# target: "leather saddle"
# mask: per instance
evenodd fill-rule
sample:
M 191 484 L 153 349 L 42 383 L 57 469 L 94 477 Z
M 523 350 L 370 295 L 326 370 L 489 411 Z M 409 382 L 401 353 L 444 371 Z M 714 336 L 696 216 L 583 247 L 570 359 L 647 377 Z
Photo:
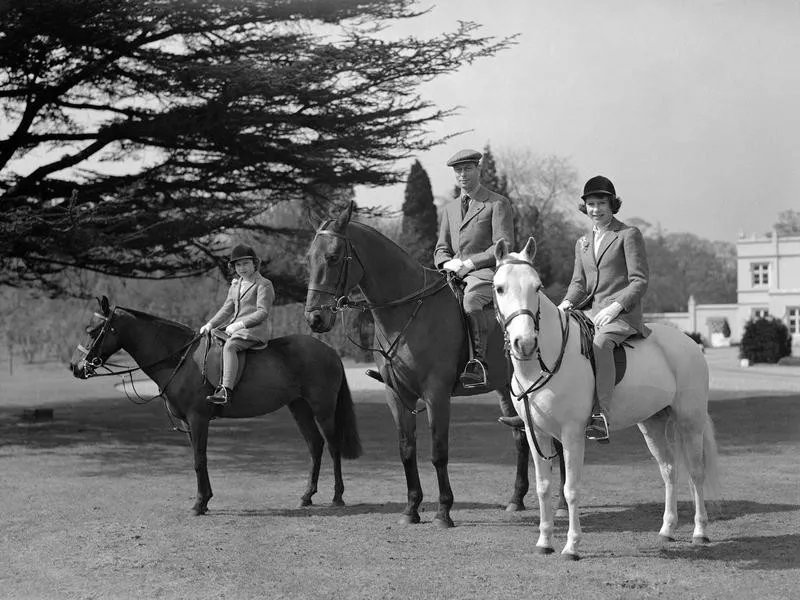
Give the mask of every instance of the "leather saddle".
M 215 329 L 207 339 L 207 348 L 204 352 L 203 369 L 203 373 L 206 380 L 216 389 L 222 383 L 223 349 L 224 344 L 230 336 L 223 331 Z M 238 384 L 245 368 L 247 355 L 253 350 L 249 349 L 238 353 L 238 368 L 234 383 L 234 385 Z

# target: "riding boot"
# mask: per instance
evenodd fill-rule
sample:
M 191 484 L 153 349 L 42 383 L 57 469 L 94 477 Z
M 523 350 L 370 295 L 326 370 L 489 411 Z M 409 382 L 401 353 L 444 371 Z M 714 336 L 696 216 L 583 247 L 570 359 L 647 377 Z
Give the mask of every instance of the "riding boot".
M 382 376 L 380 372 L 374 369 L 366 369 L 365 374 L 373 379 L 382 383 L 384 383 L 383 377 Z
M 595 376 L 596 390 L 595 402 L 590 420 L 585 432 L 587 438 L 604 443 L 609 443 L 608 420 L 608 410 L 614 387 L 615 373 L 615 366 L 612 348 L 595 346 L 594 351 L 596 370 Z
M 460 377 L 461 385 L 466 388 L 473 388 L 486 386 L 488 382 L 488 371 L 485 359 L 489 328 L 485 312 L 482 310 L 471 312 L 466 313 L 469 326 L 473 348 L 473 359 L 469 361 Z
M 233 394 L 233 389 L 225 386 L 221 386 L 217 388 L 214 394 L 206 397 L 206 400 L 211 403 L 219 405 L 227 405 L 231 403 Z
M 516 415 L 514 416 L 502 416 L 498 418 L 498 422 L 513 428 L 521 429 L 525 430 L 525 423 L 521 416 Z

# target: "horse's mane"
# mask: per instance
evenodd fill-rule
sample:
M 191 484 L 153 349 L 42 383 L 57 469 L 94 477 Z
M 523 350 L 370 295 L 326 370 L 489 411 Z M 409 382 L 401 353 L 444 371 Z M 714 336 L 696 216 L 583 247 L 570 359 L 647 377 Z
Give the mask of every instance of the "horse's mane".
M 166 326 L 178 329 L 182 332 L 188 334 L 193 334 L 194 330 L 188 326 L 178 322 L 130 308 L 119 306 L 120 309 L 132 314 L 138 319 L 149 322 L 157 323 Z
M 417 264 L 425 270 L 439 272 L 434 269 L 421 265 L 418 261 L 413 258 L 410 253 L 397 243 L 385 235 L 375 228 L 371 226 L 361 222 L 351 220 L 348 224 L 354 225 L 373 233 L 382 238 L 395 248 L 412 262 Z

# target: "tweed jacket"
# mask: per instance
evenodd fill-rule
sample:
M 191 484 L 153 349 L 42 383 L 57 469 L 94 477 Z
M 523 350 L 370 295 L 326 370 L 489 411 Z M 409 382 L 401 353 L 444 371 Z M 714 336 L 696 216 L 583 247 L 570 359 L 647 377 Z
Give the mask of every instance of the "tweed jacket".
M 612 218 L 609 228 L 603 237 L 596 257 L 594 250 L 594 231 L 590 232 L 580 238 L 576 244 L 573 276 L 565 297 L 575 308 L 587 311 L 592 317 L 615 301 L 619 303 L 623 309 L 618 318 L 626 322 L 639 332 L 646 335 L 648 331 L 642 324 L 642 298 L 648 287 L 649 270 L 643 236 L 637 228 Z
M 476 269 L 468 274 L 485 281 L 492 281 L 495 265 L 494 248 L 499 239 L 505 239 L 508 244 L 513 247 L 513 217 L 510 201 L 505 197 L 490 191 L 481 185 L 473 194 L 469 209 L 462 220 L 460 198 L 446 205 L 443 210 L 437 243 L 434 253 L 434 265 L 440 269 L 444 263 L 453 258 L 464 260 L 471 259 Z
M 220 309 L 209 322 L 213 329 L 240 321 L 245 327 L 233 333 L 231 338 L 249 340 L 266 344 L 270 337 L 270 331 L 268 319 L 269 313 L 275 299 L 275 294 L 272 282 L 256 272 L 252 283 L 236 278 L 232 282 L 225 301 Z

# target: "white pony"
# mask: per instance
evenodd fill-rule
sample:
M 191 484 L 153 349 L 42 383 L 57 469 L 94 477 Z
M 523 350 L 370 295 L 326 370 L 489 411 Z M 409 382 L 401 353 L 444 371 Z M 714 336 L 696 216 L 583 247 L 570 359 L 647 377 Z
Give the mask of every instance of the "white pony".
M 542 293 L 542 282 L 532 263 L 537 248 L 531 237 L 521 253 L 509 253 L 503 239 L 496 246 L 497 269 L 494 278 L 495 301 L 498 318 L 503 325 L 513 365 L 512 394 L 516 410 L 526 423 L 526 431 L 533 453 L 540 510 L 540 534 L 536 546 L 537 554 L 552 554 L 553 515 L 551 497 L 552 465 L 543 454 L 552 455 L 552 439 L 556 437 L 563 444 L 566 473 L 564 492 L 569 511 L 569 532 L 561 558 L 576 560 L 582 535 L 579 517 L 580 485 L 584 461 L 584 432 L 593 402 L 594 378 L 590 361 L 582 352 L 581 328 L 578 319 L 559 309 Z M 676 328 L 655 324 L 650 326 L 652 334 L 645 339 L 630 340 L 627 373 L 615 389 L 609 410 L 612 430 L 619 430 L 637 424 L 659 466 L 666 490 L 663 524 L 659 533 L 661 539 L 673 541 L 678 518 L 676 489 L 677 473 L 676 450 L 682 453 L 689 470 L 695 508 L 693 543 L 708 543 L 706 529 L 708 521 L 704 497 L 704 484 L 713 492 L 717 478 L 717 453 L 713 427 L 707 409 L 709 384 L 708 367 L 704 356 L 694 341 Z

